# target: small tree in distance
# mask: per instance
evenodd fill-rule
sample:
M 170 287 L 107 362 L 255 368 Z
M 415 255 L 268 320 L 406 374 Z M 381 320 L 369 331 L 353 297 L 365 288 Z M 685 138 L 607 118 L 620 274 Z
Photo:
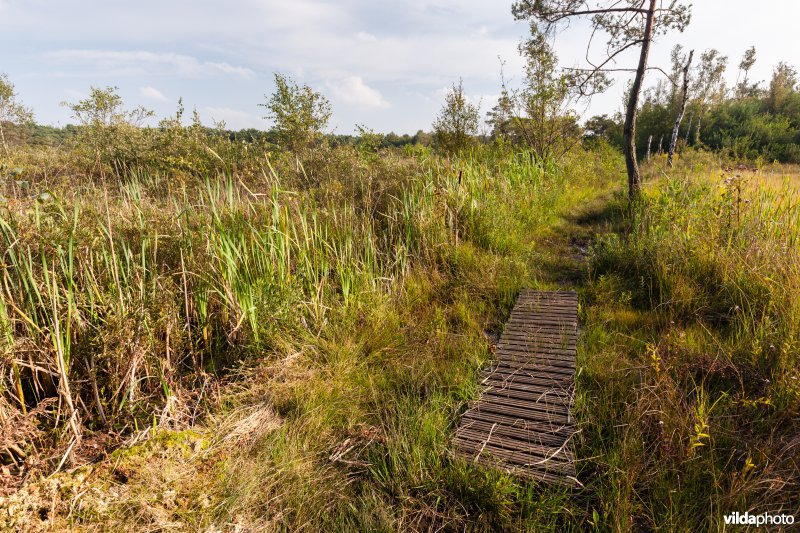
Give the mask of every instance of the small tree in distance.
M 321 138 L 332 114 L 331 104 L 325 96 L 306 85 L 300 86 L 289 77 L 279 73 L 274 74 L 276 87 L 275 92 L 269 97 L 267 102 L 258 105 L 267 109 L 266 119 L 274 122 L 273 130 L 276 134 L 280 145 L 296 154 L 308 149 Z
M 787 63 L 782 61 L 775 68 L 767 92 L 767 101 L 769 109 L 773 112 L 780 112 L 793 93 L 795 93 L 798 86 L 798 76 L 797 72 L 792 66 Z
M 678 137 L 680 125 L 686 110 L 687 103 L 689 99 L 689 71 L 695 50 L 691 50 L 685 63 L 681 70 L 683 80 L 681 94 L 678 106 L 678 111 L 673 128 L 668 153 L 668 166 L 672 168 L 674 155 L 677 145 Z M 680 56 L 679 48 L 675 52 L 675 61 L 679 63 L 683 60 Z M 672 81 L 677 82 L 677 80 Z
M 739 64 L 739 74 L 737 77 L 737 82 L 735 92 L 737 98 L 743 98 L 749 96 L 753 96 L 757 91 L 758 83 L 752 84 L 753 85 L 748 84 L 750 71 L 756 62 L 756 50 L 755 46 L 752 46 L 746 50 Z M 743 79 L 739 80 L 743 73 Z
M 712 48 L 705 51 L 700 55 L 699 63 L 692 78 L 690 91 L 694 95 L 694 112 L 696 117 L 694 143 L 698 146 L 701 142 L 700 135 L 704 117 L 713 106 L 724 101 L 727 91 L 724 76 L 728 60 L 727 56 L 722 56 L 718 50 Z
M 434 144 L 443 151 L 450 154 L 456 154 L 463 151 L 473 143 L 473 136 L 477 134 L 480 121 L 480 116 L 478 107 L 468 101 L 463 89 L 463 83 L 460 79 L 458 84 L 454 84 L 445 97 L 445 102 L 439 114 L 433 124 L 433 132 Z
M 501 95 L 497 104 L 487 115 L 494 136 L 502 136 L 514 143 L 522 143 L 530 149 L 531 156 L 543 160 L 550 158 L 557 160 L 564 156 L 580 139 L 580 128 L 577 121 L 578 115 L 570 108 L 581 96 L 575 84 L 577 79 L 574 73 L 557 70 L 557 56 L 543 34 L 539 33 L 535 25 L 531 29 L 532 35 L 519 46 L 520 55 L 526 60 L 525 75 L 520 89 L 509 89 L 504 78 Z
M 72 111 L 72 115 L 82 127 L 78 140 L 78 145 L 89 146 L 93 152 L 95 169 L 99 170 L 101 175 L 105 175 L 105 165 L 114 164 L 122 159 L 130 159 L 131 153 L 135 156 L 140 147 L 136 144 L 142 141 L 140 128 L 146 119 L 153 116 L 153 112 L 141 106 L 131 110 L 125 110 L 122 98 L 118 93 L 118 87 L 99 88 L 92 86 L 88 97 L 75 103 L 64 102 L 60 105 L 66 106 Z
M 9 80 L 6 74 L 0 72 L 0 142 L 5 153 L 8 154 L 9 150 L 4 129 L 6 123 L 18 125 L 27 125 L 33 123 L 33 114 L 31 110 L 17 101 L 17 96 L 13 85 Z

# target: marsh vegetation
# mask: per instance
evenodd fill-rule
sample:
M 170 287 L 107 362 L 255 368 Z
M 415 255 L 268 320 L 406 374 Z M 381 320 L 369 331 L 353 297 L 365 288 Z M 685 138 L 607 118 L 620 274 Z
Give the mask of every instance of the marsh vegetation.
M 623 136 L 626 118 L 599 116 L 581 125 L 568 108 L 578 78 L 556 75 L 556 56 L 535 31 L 522 47 L 529 68 L 522 88 L 507 87 L 489 116 L 492 133 L 478 136 L 479 112 L 456 83 L 430 133 L 389 137 L 360 126 L 355 137 L 325 134 L 332 107 L 322 94 L 279 73 L 263 107 L 275 126 L 270 132 L 234 132 L 187 117 L 183 106 L 154 126 L 149 110 L 127 108 L 115 88 L 93 88 L 86 99 L 68 104 L 77 125 L 61 129 L 36 125 L 4 76 L 0 212 L 0 529 L 189 530 L 699 530 L 723 528 L 723 516 L 733 511 L 800 514 L 800 171 L 796 159 L 800 114 L 796 73 L 779 64 L 768 89 L 747 82 L 755 51 L 742 60 L 743 81 L 730 92 L 720 80 L 725 63 L 716 52 L 704 52 L 691 71 L 680 48 L 673 55 L 675 72 L 685 72 L 687 89 L 663 84 L 644 92 L 638 130 Z M 528 482 L 454 458 L 449 441 L 460 414 L 479 391 L 477 380 L 521 288 L 578 290 L 581 326 L 576 383 L 577 490 Z M 694 119 L 680 128 L 673 163 L 641 139 L 671 134 L 678 109 Z M 624 144 L 638 136 L 641 190 L 629 195 Z

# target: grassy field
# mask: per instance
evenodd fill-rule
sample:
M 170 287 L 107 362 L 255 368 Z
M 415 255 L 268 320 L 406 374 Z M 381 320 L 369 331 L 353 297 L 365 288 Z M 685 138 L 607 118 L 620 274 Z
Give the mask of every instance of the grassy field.
M 304 166 L 285 158 L 247 158 L 248 168 L 236 167 L 220 149 L 215 178 L 195 178 L 163 172 L 127 172 L 120 181 L 68 175 L 44 153 L 17 155 L 26 173 L 6 180 L 0 220 L 3 263 L 0 305 L 2 416 L 5 490 L 0 500 L 0 527 L 21 529 L 86 528 L 117 530 L 208 529 L 239 530 L 539 530 L 722 529 L 722 516 L 733 511 L 800 513 L 798 338 L 800 331 L 800 212 L 796 167 L 765 166 L 756 174 L 702 153 L 689 154 L 667 173 L 658 159 L 648 166 L 644 198 L 631 206 L 619 192 L 624 181 L 622 156 L 609 149 L 576 150 L 558 164 L 537 164 L 528 155 L 484 147 L 463 158 L 444 159 L 423 148 L 373 153 L 342 147 L 320 153 Z M 574 288 L 580 292 L 582 328 L 576 402 L 579 491 L 529 484 L 465 464 L 450 455 L 449 438 L 460 413 L 477 391 L 476 380 L 520 288 Z
M 586 457 L 598 457 L 597 473 L 611 473 L 612 481 L 600 475 L 597 489 L 613 528 L 722 529 L 723 515 L 733 512 L 798 514 L 800 472 L 796 452 L 800 393 L 798 347 L 800 301 L 798 297 L 800 210 L 795 168 L 770 167 L 761 172 L 737 170 L 707 154 L 695 154 L 666 175 L 658 162 L 648 169 L 652 177 L 644 202 L 634 207 L 625 232 L 612 232 L 598 238 L 592 246 L 592 273 L 586 297 L 590 304 L 586 325 L 583 395 L 595 395 L 586 405 Z

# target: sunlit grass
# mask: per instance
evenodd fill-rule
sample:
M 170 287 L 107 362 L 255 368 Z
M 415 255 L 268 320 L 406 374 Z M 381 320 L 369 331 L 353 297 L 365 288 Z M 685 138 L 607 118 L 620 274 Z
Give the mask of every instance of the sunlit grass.
M 159 432 L 196 421 L 198 407 L 208 414 L 208 442 L 220 437 L 225 456 L 209 472 L 220 481 L 207 490 L 211 507 L 186 503 L 180 521 L 206 523 L 244 519 L 247 523 L 321 527 L 418 528 L 477 520 L 488 528 L 541 519 L 514 511 L 518 486 L 502 475 L 478 473 L 448 457 L 448 438 L 462 406 L 476 393 L 475 373 L 489 357 L 489 338 L 522 286 L 537 286 L 553 276 L 535 263 L 532 252 L 548 248 L 536 238 L 586 193 L 585 187 L 608 188 L 610 174 L 603 165 L 616 168 L 619 159 L 610 152 L 593 161 L 581 152 L 574 155 L 575 171 L 532 163 L 528 155 L 483 150 L 455 161 L 445 160 L 424 151 L 396 160 L 391 153 L 369 164 L 398 178 L 365 179 L 360 160 L 347 162 L 354 174 L 319 178 L 319 186 L 308 190 L 270 164 L 260 175 L 174 180 L 156 174 L 134 173 L 118 183 L 52 189 L 52 201 L 21 195 L 1 209 L 6 254 L 2 303 L 3 347 L 15 371 L 4 375 L 4 400 L 11 411 L 29 409 L 50 396 L 61 400 L 52 413 L 69 412 L 68 398 L 73 400 L 78 424 L 74 430 L 62 416 L 49 418 L 42 428 L 62 450 L 71 441 L 110 431 L 124 435 Z M 145 478 L 128 483 L 137 508 L 115 503 L 110 523 L 160 523 L 144 511 L 164 506 Z M 241 419 L 256 426 L 242 451 L 224 443 L 245 441 L 228 421 Z M 230 385 L 211 402 L 210 376 Z M 58 380 L 60 354 L 66 354 L 63 376 Z
M 174 180 L 157 174 L 136 173 L 121 183 L 52 187 L 54 201 L 36 201 L 33 193 L 12 198 L 0 211 L 4 253 L 0 305 L 3 414 L 21 417 L 48 398 L 55 400 L 40 419 L 37 445 L 59 450 L 43 471 L 52 471 L 76 433 L 85 441 L 110 432 L 143 439 L 90 468 L 59 474 L 7 504 L 36 523 L 43 503 L 56 510 L 56 524 L 114 529 L 209 528 L 348 530 L 549 530 L 716 529 L 728 511 L 793 512 L 797 501 L 798 339 L 800 335 L 800 211 L 796 167 L 754 164 L 738 169 L 711 153 L 686 153 L 670 171 L 657 159 L 645 167 L 647 183 L 642 201 L 632 206 L 619 194 L 625 169 L 619 154 L 604 149 L 574 152 L 560 164 L 535 165 L 527 155 L 486 149 L 451 161 L 421 149 L 372 157 L 368 164 L 346 150 L 325 155 L 335 172 L 293 176 L 294 165 L 267 164 L 258 174 Z M 578 289 L 582 333 L 575 401 L 579 490 L 565 491 L 477 468 L 451 456 L 449 441 L 462 409 L 477 394 L 476 372 L 491 358 L 491 343 L 521 287 Z M 81 426 L 71 427 L 69 396 Z
M 647 169 L 651 179 L 645 199 L 635 207 L 630 228 L 601 237 L 594 245 L 590 293 L 594 301 L 584 372 L 587 399 L 584 413 L 588 435 L 584 435 L 585 454 L 602 458 L 588 465 L 608 478 L 597 480 L 598 504 L 608 505 L 610 483 L 631 496 L 624 497 L 625 506 L 605 508 L 609 522 L 624 530 L 635 526 L 701 529 L 719 527 L 725 514 L 744 507 L 752 512 L 796 512 L 797 486 L 784 481 L 798 477 L 798 462 L 786 456 L 786 447 L 797 435 L 797 425 L 790 420 L 800 409 L 797 339 L 800 334 L 800 251 L 800 197 L 793 181 L 795 168 L 771 166 L 766 169 L 738 168 L 705 153 L 681 160 L 674 170 L 665 170 L 657 161 Z

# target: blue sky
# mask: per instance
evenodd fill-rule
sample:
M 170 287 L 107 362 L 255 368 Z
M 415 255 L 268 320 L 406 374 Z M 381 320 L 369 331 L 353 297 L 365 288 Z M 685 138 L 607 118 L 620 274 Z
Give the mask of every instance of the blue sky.
M 341 133 L 352 132 L 355 124 L 364 124 L 378 131 L 412 132 L 430 127 L 447 87 L 462 77 L 467 94 L 487 112 L 500 90 L 499 56 L 506 60 L 505 76 L 518 80 L 521 64 L 515 48 L 528 29 L 524 23 L 515 22 L 510 13 L 511 1 L 475 0 L 338 1 L 304 0 L 137 0 L 0 0 L 0 72 L 7 72 L 24 103 L 33 107 L 39 122 L 62 125 L 70 122 L 69 112 L 58 103 L 84 98 L 90 86 L 116 85 L 128 106 L 143 105 L 161 117 L 174 113 L 180 96 L 189 110 L 196 108 L 205 122 L 224 120 L 230 128 L 270 127 L 258 105 L 272 89 L 272 72 L 282 71 L 326 94 L 334 105 L 332 128 Z M 758 58 L 754 79 L 768 79 L 772 66 L 782 59 L 800 67 L 800 47 L 794 46 L 800 3 L 792 0 L 769 0 L 771 11 L 751 12 L 753 3 L 745 0 L 696 0 L 692 24 L 686 33 L 657 41 L 652 58 L 653 64 L 668 64 L 669 50 L 676 41 L 699 51 L 714 46 L 730 57 L 729 77 L 733 81 L 741 54 L 751 44 L 758 48 Z M 586 27 L 576 23 L 555 43 L 563 64 L 577 64 L 584 53 Z M 592 102 L 587 113 L 613 112 L 621 106 L 622 82 Z M 635 63 L 634 55 L 624 59 Z

